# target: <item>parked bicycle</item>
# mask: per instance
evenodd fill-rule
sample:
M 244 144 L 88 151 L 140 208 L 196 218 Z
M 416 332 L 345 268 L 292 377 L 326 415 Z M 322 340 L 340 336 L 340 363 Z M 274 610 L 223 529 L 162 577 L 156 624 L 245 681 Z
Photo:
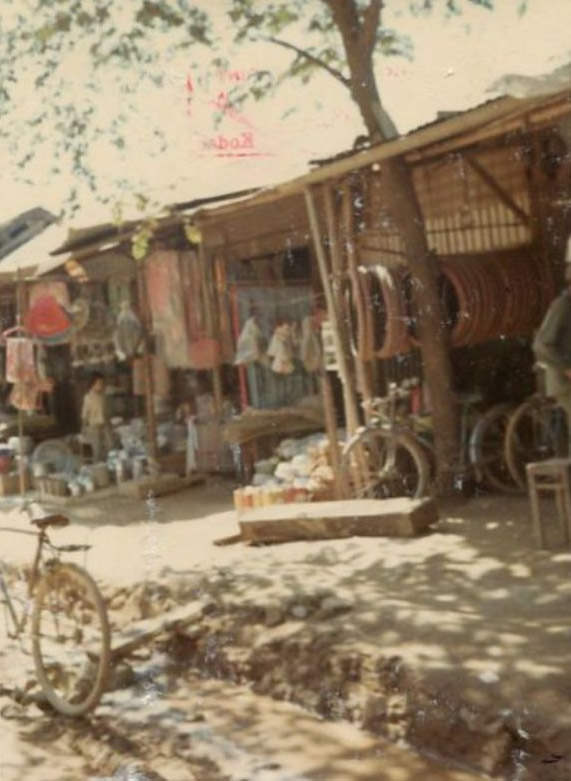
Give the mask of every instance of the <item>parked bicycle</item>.
M 55 514 L 31 519 L 38 531 L 4 528 L 0 530 L 32 535 L 37 539 L 36 550 L 26 584 L 27 597 L 20 599 L 16 597 L 7 566 L 0 560 L 0 599 L 3 603 L 9 637 L 21 639 L 30 621 L 31 635 L 31 649 L 38 682 L 46 698 L 53 708 L 65 715 L 76 716 L 84 714 L 97 706 L 106 687 L 111 663 L 110 628 L 105 604 L 97 585 L 87 571 L 74 563 L 60 561 L 61 554 L 87 551 L 90 545 L 53 545 L 46 530 L 65 527 L 70 523 L 64 515 Z M 44 557 L 47 550 L 52 555 Z
M 566 456 L 568 449 L 567 425 L 564 411 L 558 406 L 556 401 L 539 392 L 526 400 L 516 408 L 509 420 L 504 441 L 504 457 L 511 476 L 521 491 L 526 489 L 526 465 L 531 462 L 542 461 L 557 456 Z
M 435 471 L 435 460 L 431 422 L 429 418 L 410 414 L 411 383 L 399 385 L 393 383 L 389 387 L 387 396 L 371 400 L 368 411 L 371 421 L 350 438 L 343 450 L 343 459 L 355 494 L 361 497 L 385 498 L 399 496 L 418 498 L 429 494 Z M 461 483 L 469 474 L 478 482 L 496 490 L 514 491 L 514 484 L 503 459 L 503 445 L 506 427 L 511 408 L 508 404 L 496 404 L 483 414 L 477 408 L 482 398 L 476 394 L 461 396 L 461 454 L 456 475 Z

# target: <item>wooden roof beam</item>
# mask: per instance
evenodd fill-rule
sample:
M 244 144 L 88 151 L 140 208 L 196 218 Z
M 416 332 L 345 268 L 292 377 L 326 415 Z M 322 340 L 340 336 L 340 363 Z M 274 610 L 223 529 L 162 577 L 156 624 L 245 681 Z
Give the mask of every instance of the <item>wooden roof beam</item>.
M 498 198 L 507 207 L 527 226 L 529 226 L 531 219 L 530 215 L 526 212 L 517 204 L 508 191 L 504 189 L 482 163 L 477 160 L 471 155 L 464 155 L 463 157 L 476 174 L 483 180 L 488 187 Z

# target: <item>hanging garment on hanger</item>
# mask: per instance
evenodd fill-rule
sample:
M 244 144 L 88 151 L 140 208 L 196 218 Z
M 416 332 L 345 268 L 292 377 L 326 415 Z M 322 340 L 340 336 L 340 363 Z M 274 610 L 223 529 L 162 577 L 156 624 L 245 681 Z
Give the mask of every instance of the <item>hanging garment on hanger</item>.
M 311 373 L 319 370 L 322 363 L 321 346 L 319 337 L 314 326 L 314 321 L 313 317 L 309 316 L 302 321 L 301 332 L 300 357 L 307 372 Z
M 12 337 L 6 340 L 6 380 L 10 383 L 24 383 L 35 382 L 37 378 L 34 351 L 34 344 L 31 339 L 23 337 Z
M 123 360 L 130 359 L 135 355 L 143 337 L 143 328 L 141 322 L 131 308 L 129 302 L 124 301 L 121 305 L 121 310 L 117 322 L 114 339 L 117 355 Z
M 286 323 L 276 327 L 267 353 L 272 360 L 271 365 L 272 370 L 276 373 L 286 375 L 293 373 L 295 368 L 293 361 L 293 357 L 294 353 L 291 327 Z
M 262 333 L 254 317 L 247 318 L 247 320 L 238 338 L 236 354 L 234 365 L 245 365 L 253 363 L 260 360 L 262 356 Z
M 25 383 L 18 383 L 13 386 L 9 399 L 9 403 L 17 409 L 24 411 L 34 411 L 38 409 L 40 399 L 41 387 L 38 382 L 29 382 Z

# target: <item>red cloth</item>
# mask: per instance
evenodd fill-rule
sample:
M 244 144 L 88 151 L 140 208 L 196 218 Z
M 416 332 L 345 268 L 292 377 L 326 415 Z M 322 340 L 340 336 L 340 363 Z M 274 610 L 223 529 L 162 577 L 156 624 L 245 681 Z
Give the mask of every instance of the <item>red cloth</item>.
M 40 296 L 35 301 L 26 315 L 25 324 L 27 330 L 36 337 L 48 339 L 59 335 L 66 332 L 71 326 L 71 320 L 55 298 L 51 296 Z

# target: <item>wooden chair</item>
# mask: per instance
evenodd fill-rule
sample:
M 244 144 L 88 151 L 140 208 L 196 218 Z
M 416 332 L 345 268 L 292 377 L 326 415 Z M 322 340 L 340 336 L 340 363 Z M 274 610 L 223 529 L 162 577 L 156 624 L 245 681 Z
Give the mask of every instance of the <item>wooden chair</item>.
M 570 481 L 571 459 L 567 458 L 556 458 L 527 464 L 526 468 L 528 488 L 534 534 L 540 547 L 545 547 L 545 531 L 541 517 L 539 503 L 539 496 L 540 492 L 553 493 L 556 503 L 559 524 L 563 533 L 564 541 L 568 546 L 571 536 L 571 494 Z

